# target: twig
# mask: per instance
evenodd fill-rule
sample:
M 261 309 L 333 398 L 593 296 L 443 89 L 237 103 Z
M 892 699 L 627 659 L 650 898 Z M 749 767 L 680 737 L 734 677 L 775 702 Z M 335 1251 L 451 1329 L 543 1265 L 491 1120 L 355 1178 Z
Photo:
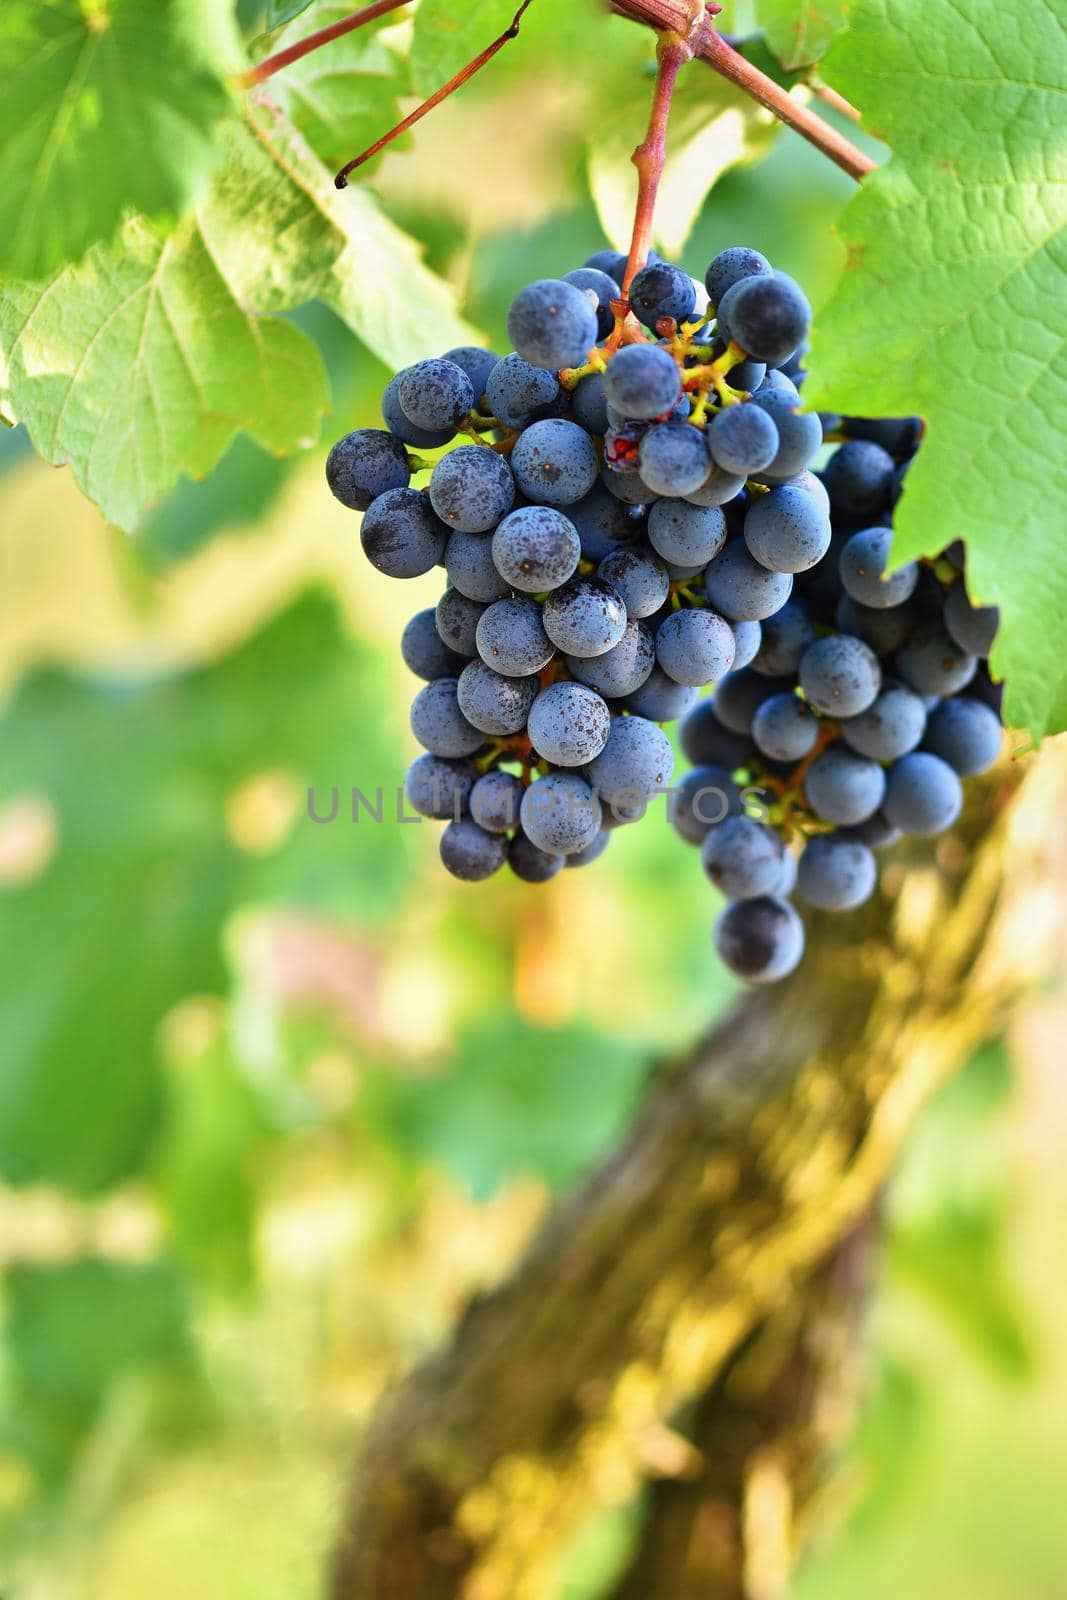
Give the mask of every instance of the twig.
M 632 160 L 638 174 L 638 193 L 631 244 L 622 285 L 623 297 L 627 299 L 633 278 L 646 262 L 651 241 L 655 202 L 665 162 L 667 125 L 675 85 L 680 68 L 692 58 L 692 50 L 681 34 L 663 33 L 660 37 L 657 53 L 657 76 L 646 137 L 633 153 Z
M 251 88 L 265 81 L 285 67 L 338 38 L 406 4 L 410 0 L 374 0 L 374 3 L 365 6 L 348 16 L 321 28 L 270 56 L 239 76 L 237 80 L 240 87 Z
M 688 34 L 691 52 L 739 87 L 788 125 L 792 127 L 857 181 L 875 168 L 876 163 L 818 115 L 792 98 L 788 92 L 731 47 L 717 32 L 708 17 L 704 15 Z M 689 0 L 611 0 L 613 11 L 627 19 L 685 34 L 690 27 L 691 9 Z
M 349 174 L 363 165 L 462 86 L 493 58 L 505 44 L 518 35 L 522 17 L 533 0 L 523 0 L 508 28 L 478 55 L 424 102 L 371 146 L 346 164 L 335 176 L 335 186 L 339 189 L 346 188 Z
M 828 85 L 821 83 L 815 83 L 810 86 L 815 94 L 828 105 L 851 120 L 858 123 L 861 119 L 861 112 L 843 96 Z

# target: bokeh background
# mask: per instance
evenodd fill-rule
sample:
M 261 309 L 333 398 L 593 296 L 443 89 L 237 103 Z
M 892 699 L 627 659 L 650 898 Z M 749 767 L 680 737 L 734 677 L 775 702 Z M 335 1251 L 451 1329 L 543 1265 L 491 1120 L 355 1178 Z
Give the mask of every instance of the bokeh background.
M 536 890 L 506 880 L 470 888 L 444 876 L 432 824 L 398 825 L 393 798 L 413 749 L 405 713 L 414 688 L 396 649 L 403 622 L 438 593 L 433 577 L 398 586 L 361 561 L 355 519 L 326 494 L 321 463 L 332 436 L 375 419 L 387 374 L 327 310 L 298 313 L 328 362 L 335 404 L 319 451 L 281 463 L 240 439 L 205 483 L 183 484 L 132 539 L 108 529 L 68 475 L 35 461 L 19 429 L 0 440 L 0 947 L 3 951 L 0 1087 L 0 1268 L 0 1593 L 34 1600 L 309 1600 L 317 1594 L 351 1456 L 382 1386 L 445 1336 L 468 1296 L 505 1274 L 552 1198 L 611 1146 L 637 1103 L 651 1061 L 687 1047 L 734 993 L 709 946 L 714 898 L 694 859 L 658 817 L 617 833 L 601 864 Z M 1060 1501 L 1067 1476 L 1067 1287 L 1061 1253 L 1067 1186 L 1066 1004 L 1055 992 L 1034 997 L 1009 1038 L 991 1044 L 928 1114 L 888 1198 L 866 1354 L 866 1400 L 797 1592 L 802 1600 L 1062 1600 L 1067 1584 Z M 595 94 L 539 80 L 531 115 L 531 60 L 516 49 L 381 165 L 374 183 L 500 349 L 506 305 L 521 283 L 573 266 L 603 242 L 579 132 L 596 110 Z M 723 175 L 694 221 L 683 259 L 696 272 L 725 244 L 753 243 L 825 301 L 842 263 L 832 228 L 850 182 L 787 132 L 766 152 L 749 131 L 750 156 Z M 594 1600 L 624 1557 L 635 1508 L 610 1505 L 574 1546 L 560 1580 L 564 1600 Z M 664 206 L 664 244 L 676 249 L 693 218 L 684 163 Z M 705 168 L 742 138 L 728 113 L 690 158 Z M 634 143 L 648 83 L 635 81 L 632 106 L 616 107 L 621 150 Z M 349 819 L 352 787 L 385 794 L 385 821 Z M 309 787 L 324 815 L 336 786 L 341 810 L 329 826 L 307 820 Z

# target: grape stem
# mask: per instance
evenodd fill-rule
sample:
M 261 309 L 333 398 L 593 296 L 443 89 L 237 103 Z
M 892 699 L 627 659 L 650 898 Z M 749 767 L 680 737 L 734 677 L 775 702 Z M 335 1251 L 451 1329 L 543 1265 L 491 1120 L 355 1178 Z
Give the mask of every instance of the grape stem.
M 700 59 L 736 85 L 800 134 L 858 182 L 877 164 L 816 113 L 793 98 L 790 93 L 757 68 L 727 42 L 712 25 L 709 6 L 693 24 L 691 0 L 611 0 L 612 8 L 619 16 L 662 30 L 685 34 L 692 55 Z
M 362 166 L 465 84 L 492 59 L 511 40 L 518 36 L 522 18 L 533 0 L 522 0 L 509 26 L 481 52 L 425 101 L 372 145 L 343 166 L 335 176 L 334 183 L 339 190 L 345 188 L 350 174 Z
M 406 4 L 410 0 L 374 0 L 373 4 L 368 4 L 344 18 L 321 28 L 266 58 L 237 78 L 238 87 L 251 88 L 265 81 L 282 69 L 336 39 Z

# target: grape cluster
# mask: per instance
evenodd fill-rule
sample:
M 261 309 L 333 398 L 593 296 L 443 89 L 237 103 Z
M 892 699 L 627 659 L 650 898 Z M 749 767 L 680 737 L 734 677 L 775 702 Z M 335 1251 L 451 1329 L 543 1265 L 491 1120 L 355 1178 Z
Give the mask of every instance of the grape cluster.
M 486 879 L 505 865 L 529 883 L 591 861 L 661 793 L 679 834 L 700 849 L 707 874 L 732 901 L 716 927 L 716 945 L 730 968 L 750 981 L 771 981 L 794 969 L 804 946 L 791 892 L 820 909 L 848 909 L 868 897 L 877 876 L 872 852 L 904 832 L 937 833 L 959 813 L 961 776 L 990 764 L 999 746 L 997 692 L 984 668 L 997 617 L 968 603 L 960 553 L 887 575 L 891 512 L 922 431 L 918 421 L 820 417 L 799 409 L 810 308 L 798 285 L 751 248 L 730 248 L 710 262 L 703 285 L 653 254 L 622 297 L 625 257 L 603 250 L 572 273 L 524 287 L 509 309 L 510 355 L 460 347 L 393 376 L 381 401 L 386 429 L 356 429 L 333 446 L 326 467 L 331 492 L 362 515 L 361 542 L 368 560 L 386 575 L 409 579 L 443 566 L 448 584 L 436 607 L 413 616 L 400 643 L 406 665 L 422 680 L 410 722 L 422 750 L 405 777 L 407 801 L 420 815 L 446 822 L 439 847 L 446 869 L 464 880 Z M 694 769 L 673 789 L 673 749 L 661 725 L 682 717 L 681 744 Z M 815 472 L 826 434 L 839 447 Z

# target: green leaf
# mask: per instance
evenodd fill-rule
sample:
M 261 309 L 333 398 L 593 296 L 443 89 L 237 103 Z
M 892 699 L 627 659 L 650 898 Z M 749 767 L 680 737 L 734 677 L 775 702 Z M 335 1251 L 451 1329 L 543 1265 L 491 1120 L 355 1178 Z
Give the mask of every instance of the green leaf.
M 237 0 L 237 21 L 244 35 L 253 39 L 271 34 L 309 9 L 314 0 Z
M 468 1185 L 477 1199 L 486 1198 L 518 1173 L 531 1173 L 560 1188 L 582 1171 L 624 1127 L 645 1073 L 643 1053 L 580 1024 L 561 1029 L 536 1030 L 513 1017 L 468 1033 L 457 1041 L 456 1058 L 437 1075 L 416 1081 L 388 1070 L 375 1075 L 360 1111 L 389 1143 L 423 1160 L 435 1160 Z
M 415 829 L 404 828 L 388 850 L 380 828 L 350 825 L 343 798 L 335 824 L 318 826 L 306 818 L 305 791 L 313 786 L 325 812 L 331 787 L 393 790 L 399 779 L 398 734 L 381 715 L 381 662 L 348 640 L 332 604 L 309 596 L 220 663 L 165 681 L 124 683 L 87 681 L 44 670 L 26 682 L 3 716 L 0 740 L 0 803 L 31 794 L 55 815 L 56 852 L 36 879 L 0 892 L 0 944 L 4 949 L 5 1066 L 0 1081 L 0 1174 L 13 1183 L 52 1181 L 83 1192 L 101 1188 L 140 1166 L 161 1106 L 155 1036 L 165 1012 L 189 994 L 224 993 L 228 979 L 220 939 L 228 917 L 249 902 L 318 908 L 365 923 L 386 914 L 411 868 Z M 254 850 L 233 834 L 228 809 L 235 791 L 264 773 L 275 775 L 293 801 L 289 828 Z
M 447 81 L 502 33 L 510 24 L 517 8 L 518 0 L 469 0 L 460 8 L 451 0 L 421 0 L 416 16 L 410 55 L 410 64 L 415 91 L 422 96 L 427 96 Z
M 400 119 L 399 98 L 409 92 L 409 75 L 403 59 L 380 35 L 381 29 L 395 23 L 395 17 L 387 13 L 377 24 L 347 34 L 291 64 L 272 84 L 272 93 L 318 155 L 332 169 L 366 148 Z M 279 49 L 316 28 L 327 26 L 351 13 L 350 0 L 318 0 L 294 27 L 285 29 L 271 45 Z
M 422 262 L 418 246 L 384 215 L 365 189 L 336 193 L 328 174 L 277 109 L 265 107 L 246 122 L 227 125 L 225 167 L 195 215 L 166 239 L 140 218 L 127 223 L 117 244 L 95 246 L 83 263 L 65 269 L 49 283 L 11 283 L 0 310 L 0 341 L 6 349 L 10 403 L 46 460 L 70 465 L 79 483 L 113 523 L 130 531 L 183 473 L 201 478 L 216 464 L 239 430 L 278 456 L 313 445 L 329 401 L 323 363 L 312 342 L 294 325 L 270 316 L 319 296 L 385 361 L 399 366 L 427 352 L 428 328 L 438 348 L 475 341 L 474 332 L 455 314 L 453 293 Z
M 11 391 L 39 454 L 55 464 L 70 463 L 79 482 L 109 520 L 128 531 L 136 527 L 142 515 L 184 472 L 203 477 L 242 428 L 274 454 L 285 454 L 314 443 L 329 398 L 319 352 L 299 331 L 277 318 L 257 318 L 245 309 L 199 230 L 191 223 L 164 239 L 139 220 L 125 225 L 118 247 L 96 246 L 81 265 L 67 268 L 52 283 L 13 286 L 4 307 L 2 331 L 11 342 Z
M 968 540 L 968 585 L 976 603 L 1001 605 L 1003 621 L 992 668 L 1007 680 L 1006 719 L 1038 736 L 1067 726 L 1067 676 L 1062 647 L 1062 621 L 1067 609 L 1067 567 L 1062 558 L 1062 534 L 1067 522 L 1067 462 L 1061 424 L 1067 406 L 1067 196 L 1059 153 L 1048 132 L 1061 121 L 1067 62 L 1063 18 L 1051 7 L 1016 6 L 992 18 L 962 13 L 952 0 L 929 0 L 918 29 L 910 0 L 856 0 L 849 26 L 827 59 L 823 76 L 863 110 L 866 121 L 895 151 L 889 165 L 866 179 L 839 225 L 850 254 L 844 282 L 817 326 L 808 403 L 817 408 L 869 415 L 921 414 L 929 426 L 896 516 L 895 559 L 934 554 L 958 536 Z M 915 107 L 937 106 L 936 129 Z
M 219 64 L 207 61 L 194 40 L 194 29 L 180 0 L 6 0 L 0 25 L 0 147 L 4 149 L 5 171 L 0 197 L 0 270 L 26 277 L 44 276 L 63 262 L 79 259 L 92 243 L 112 235 L 126 211 L 134 207 L 154 220 L 180 215 L 203 189 L 219 153 L 213 130 L 229 104 Z
M 757 0 L 756 12 L 759 25 L 763 28 L 768 44 L 784 69 L 791 70 L 814 64 L 820 60 L 845 24 L 845 6 L 842 0 Z

